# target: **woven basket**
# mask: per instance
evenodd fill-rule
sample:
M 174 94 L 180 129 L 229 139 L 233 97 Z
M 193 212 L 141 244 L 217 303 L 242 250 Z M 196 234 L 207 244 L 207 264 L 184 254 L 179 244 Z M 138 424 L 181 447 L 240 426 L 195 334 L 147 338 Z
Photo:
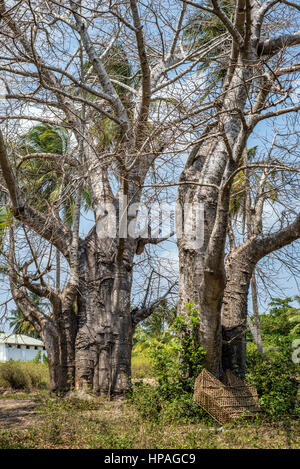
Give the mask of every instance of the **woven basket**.
M 237 417 L 243 415 L 247 418 L 251 418 L 257 413 L 261 411 L 256 390 L 252 386 L 233 374 L 228 369 L 224 374 L 221 382 L 208 371 L 204 368 L 195 381 L 194 396 L 194 401 L 215 419 L 222 424 L 228 423 Z

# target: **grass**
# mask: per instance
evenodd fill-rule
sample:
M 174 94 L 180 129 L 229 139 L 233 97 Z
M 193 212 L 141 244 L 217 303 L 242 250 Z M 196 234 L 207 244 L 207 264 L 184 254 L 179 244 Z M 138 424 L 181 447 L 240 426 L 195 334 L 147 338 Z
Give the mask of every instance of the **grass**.
M 3 390 L 22 391 L 29 392 L 35 390 L 47 389 L 49 382 L 49 375 L 48 366 L 45 364 L 32 361 L 27 362 L 13 361 L 11 360 L 4 363 L 0 363 L 0 386 Z
M 152 368 L 150 360 L 146 356 L 139 354 L 137 354 L 133 353 L 132 358 L 132 378 L 134 379 L 138 379 L 151 378 L 152 376 Z
M 296 422 L 287 422 L 282 425 L 269 423 L 262 421 L 254 423 L 241 423 L 235 426 L 226 426 L 222 427 L 218 424 L 204 424 L 200 422 L 193 424 L 184 424 L 177 422 L 166 424 L 161 421 L 155 423 L 143 419 L 126 400 L 110 401 L 98 398 L 93 402 L 38 398 L 37 403 L 37 412 L 36 420 L 32 421 L 30 426 L 0 431 L 0 449 L 18 448 L 81 449 L 176 449 L 196 449 L 263 448 L 267 449 L 276 448 L 286 448 L 299 449 L 299 437 Z
M 42 363 L 38 363 L 33 361 L 26 362 L 16 361 L 8 361 L 10 362 L 0 363 L 0 389 L 5 390 L 29 392 L 35 390 L 47 389 L 49 382 L 49 373 L 47 365 Z M 147 357 L 136 354 L 134 354 L 132 358 L 132 376 L 134 380 L 147 378 L 152 376 L 151 365 L 150 361 Z
M 241 421 L 233 425 L 221 426 L 204 413 L 194 420 L 177 417 L 173 420 L 169 417 L 180 416 L 179 408 L 167 407 L 168 413 L 160 412 L 157 419 L 153 419 L 153 404 L 150 399 L 153 387 L 150 383 L 143 385 L 136 383 L 135 392 L 141 397 L 141 402 L 133 399 L 120 399 L 111 401 L 100 397 L 88 402 L 77 399 L 68 399 L 50 398 L 46 390 L 48 379 L 48 368 L 45 364 L 29 362 L 11 362 L 0 365 L 0 387 L 8 389 L 17 389 L 18 393 L 6 394 L 0 402 L 5 406 L 4 398 L 11 401 L 31 398 L 35 404 L 34 413 L 26 415 L 25 423 L 17 423 L 6 429 L 0 429 L 0 449 L 16 449 L 20 448 L 37 449 L 196 449 L 282 449 L 286 448 L 299 449 L 299 423 L 295 420 L 289 419 L 273 423 L 262 418 L 254 422 Z M 153 378 L 149 361 L 145 356 L 133 355 L 132 368 L 133 381 L 144 380 L 149 382 Z M 144 385 L 151 394 L 141 394 Z M 149 409 L 148 415 L 145 409 Z

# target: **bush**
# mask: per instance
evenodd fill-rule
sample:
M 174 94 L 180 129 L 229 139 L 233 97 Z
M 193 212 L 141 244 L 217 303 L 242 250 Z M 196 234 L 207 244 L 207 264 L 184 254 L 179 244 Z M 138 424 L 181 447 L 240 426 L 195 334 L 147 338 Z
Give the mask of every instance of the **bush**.
M 246 378 L 257 390 L 260 402 L 262 408 L 269 417 L 273 419 L 277 418 L 281 419 L 285 416 L 299 414 L 299 405 L 297 401 L 297 396 L 299 384 L 297 378 L 297 365 L 293 363 L 291 358 L 292 354 L 291 338 L 287 337 L 274 338 L 274 346 L 269 348 L 263 355 L 259 354 L 255 348 L 250 346 L 247 353 L 247 371 Z
M 10 360 L 8 362 L 0 364 L 0 387 L 7 389 L 18 390 L 22 390 L 27 392 L 35 390 L 46 389 L 48 382 L 48 367 L 42 363 L 26 362 L 22 362 Z
M 174 398 L 169 401 L 164 401 L 161 410 L 161 419 L 165 422 L 169 423 L 172 422 L 189 423 L 193 423 L 205 420 L 212 420 L 205 411 L 196 404 L 191 393 L 184 392 L 179 396 Z
M 9 388 L 15 390 L 23 390 L 30 391 L 30 379 L 28 374 L 23 372 L 25 371 L 21 368 L 19 364 L 14 362 L 7 362 L 0 365 L 0 382 L 1 386 L 5 388 Z
M 205 354 L 202 348 L 198 345 L 196 330 L 199 323 L 198 314 L 191 304 L 187 304 L 187 318 L 178 315 L 169 331 L 165 331 L 159 339 L 152 339 L 148 344 L 147 352 L 152 365 L 152 374 L 156 381 L 154 386 L 139 384 L 134 386 L 131 396 L 133 404 L 141 415 L 146 419 L 154 421 L 161 419 L 165 421 L 189 421 L 202 418 L 205 414 L 193 400 L 193 389 L 195 379 L 203 368 L 203 363 Z
M 139 382 L 134 385 L 130 397 L 133 405 L 144 420 L 145 419 L 151 421 L 158 421 L 160 417 L 160 414 L 162 406 L 162 399 L 160 395 L 156 386 L 152 386 Z

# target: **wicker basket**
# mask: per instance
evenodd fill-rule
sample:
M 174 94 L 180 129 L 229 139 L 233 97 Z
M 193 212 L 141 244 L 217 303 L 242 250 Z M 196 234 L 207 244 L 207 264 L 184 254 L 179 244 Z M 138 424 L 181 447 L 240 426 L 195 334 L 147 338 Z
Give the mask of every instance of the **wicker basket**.
M 222 424 L 228 423 L 237 417 L 243 415 L 246 417 L 251 418 L 257 413 L 261 411 L 256 390 L 252 386 L 233 374 L 228 369 L 224 374 L 221 382 L 204 368 L 195 381 L 194 396 L 195 402 L 199 405 L 215 419 Z

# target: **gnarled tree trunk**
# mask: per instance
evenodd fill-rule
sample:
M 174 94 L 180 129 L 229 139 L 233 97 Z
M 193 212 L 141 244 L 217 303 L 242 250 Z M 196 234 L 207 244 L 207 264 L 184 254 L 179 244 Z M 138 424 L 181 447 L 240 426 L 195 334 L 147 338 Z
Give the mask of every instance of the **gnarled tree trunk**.
M 292 223 L 276 232 L 265 234 L 259 233 L 252 236 L 243 244 L 232 250 L 228 256 L 226 262 L 226 286 L 224 292 L 222 311 L 222 320 L 223 342 L 222 360 L 224 369 L 228 368 L 244 377 L 245 373 L 246 343 L 247 309 L 247 302 L 250 283 L 256 264 L 266 255 L 291 243 L 300 237 L 300 215 L 298 215 Z
M 99 393 L 110 394 L 126 392 L 130 386 L 132 336 L 134 331 L 130 309 L 130 299 L 132 279 L 132 266 L 135 244 L 134 240 L 124 239 L 124 247 L 120 260 L 118 256 L 119 240 L 111 238 L 101 239 L 97 238 L 97 232 L 94 228 L 85 240 L 80 259 L 80 292 L 78 304 L 78 332 L 76 338 L 76 376 L 75 389 L 92 390 Z
M 177 203 L 182 214 L 180 217 L 182 221 L 182 233 L 178 236 L 179 264 L 178 314 L 186 316 L 186 303 L 192 302 L 194 307 L 198 310 L 200 322 L 199 333 L 199 343 L 206 351 L 206 368 L 218 377 L 220 373 L 221 341 L 221 332 L 220 311 L 224 282 L 224 273 L 221 263 L 213 272 L 206 268 L 207 252 L 209 241 L 216 217 L 218 196 L 216 187 L 220 180 L 226 165 L 226 157 L 218 160 L 219 152 L 222 153 L 222 143 L 212 142 L 214 143 L 203 148 L 182 174 L 180 182 L 203 181 L 204 186 L 199 190 L 199 186 L 191 184 L 182 185 L 179 190 Z M 203 214 L 203 218 L 198 220 L 199 226 L 196 234 L 195 229 L 200 210 Z M 194 211 L 189 212 L 189 208 L 186 204 L 194 204 Z M 188 231 L 187 226 L 191 228 L 192 234 Z
M 56 329 L 52 327 L 50 328 L 42 328 L 41 334 L 47 353 L 49 367 L 50 387 L 50 392 L 61 395 L 70 390 L 74 378 L 71 374 L 72 364 L 74 367 L 74 362 L 70 364 L 71 357 L 66 352 L 65 348 L 62 346 L 60 338 Z

